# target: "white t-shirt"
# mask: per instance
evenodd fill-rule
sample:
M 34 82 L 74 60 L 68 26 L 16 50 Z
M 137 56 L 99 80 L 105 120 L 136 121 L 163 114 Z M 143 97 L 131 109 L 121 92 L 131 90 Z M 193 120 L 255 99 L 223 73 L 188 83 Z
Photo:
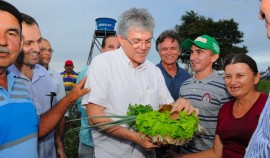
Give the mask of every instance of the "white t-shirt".
M 82 104 L 87 104 L 90 102 L 105 107 L 104 111 L 105 115 L 127 115 L 128 104 L 143 104 L 145 105 L 150 104 L 153 108 L 157 110 L 161 104 L 170 103 L 174 101 L 169 92 L 165 83 L 165 81 L 159 68 L 152 63 L 147 61 L 135 68 L 132 67 L 132 64 L 121 48 L 108 53 L 101 54 L 94 58 L 87 73 L 88 76 L 86 85 L 91 88 L 91 92 L 85 95 L 82 99 Z M 93 136 L 96 158 L 113 157 L 117 158 L 121 157 L 126 158 L 135 158 L 146 157 L 141 153 L 146 153 L 142 148 L 137 146 L 132 142 L 109 136 L 97 131 L 93 132 Z

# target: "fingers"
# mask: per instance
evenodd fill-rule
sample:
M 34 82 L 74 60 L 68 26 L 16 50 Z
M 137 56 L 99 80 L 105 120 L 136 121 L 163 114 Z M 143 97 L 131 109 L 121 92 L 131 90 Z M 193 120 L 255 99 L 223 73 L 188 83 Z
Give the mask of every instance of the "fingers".
M 172 113 L 176 111 L 177 112 L 179 112 L 183 110 L 184 111 L 188 112 L 190 109 L 189 101 L 187 99 L 183 98 L 179 98 L 178 101 L 177 99 L 175 103 L 174 101 L 173 107 L 170 113 Z
M 87 77 L 85 77 L 77 84 L 79 88 L 83 88 L 85 83 L 87 79 Z
M 185 104 L 183 108 L 184 108 L 183 111 L 185 111 L 188 115 L 191 114 L 193 108 L 189 102 L 187 103 L 189 104 Z
M 170 112 L 170 114 L 175 113 L 173 112 L 178 112 L 178 113 L 183 110 L 184 111 L 189 115 L 193 113 L 193 112 L 197 115 L 199 114 L 199 110 L 197 108 L 193 107 L 191 103 L 190 103 L 188 99 L 183 98 L 179 98 L 173 105 L 173 107 Z
M 89 92 L 90 90 L 90 88 L 84 88 L 85 83 L 87 79 L 87 77 L 84 77 L 77 85 L 80 90 L 80 94 L 83 95 Z
M 198 117 L 199 113 L 199 109 L 198 108 L 194 108 L 196 116 L 197 115 Z
M 150 137 L 140 134 L 142 133 L 137 133 L 138 137 L 137 135 L 138 140 L 138 144 L 142 146 L 145 150 L 149 151 L 153 149 L 154 148 L 160 147 L 158 146 L 160 145 L 154 144 L 152 143 L 152 139 Z

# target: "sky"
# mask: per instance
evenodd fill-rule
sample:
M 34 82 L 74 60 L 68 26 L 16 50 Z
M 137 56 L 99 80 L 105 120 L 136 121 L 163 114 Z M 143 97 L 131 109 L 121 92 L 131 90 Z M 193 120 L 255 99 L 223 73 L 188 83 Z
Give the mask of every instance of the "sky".
M 78 72 L 83 67 L 86 65 L 94 33 L 96 29 L 96 23 L 95 19 L 102 17 L 114 18 L 118 22 L 118 18 L 121 13 L 133 7 L 147 9 L 154 17 L 156 25 L 153 36 L 155 40 L 162 31 L 169 29 L 174 29 L 176 25 L 181 25 L 181 16 L 192 10 L 197 13 L 207 18 L 211 18 L 215 21 L 226 19 L 232 19 L 239 24 L 239 31 L 244 33 L 243 41 L 240 46 L 246 45 L 248 50 L 248 55 L 252 57 L 258 64 L 259 71 L 264 71 L 270 64 L 270 40 L 267 39 L 266 33 L 265 22 L 258 19 L 259 5 L 259 0 L 135 0 L 48 0 L 44 1 L 38 0 L 10 0 L 11 3 L 17 7 L 20 11 L 33 17 L 38 23 L 42 33 L 42 36 L 50 41 L 53 49 L 54 49 L 53 58 L 51 62 L 51 67 L 60 72 L 64 70 L 64 62 L 69 59 L 73 61 L 75 66 L 74 70 Z M 155 49 L 154 41 L 147 59 L 155 64 L 159 63 L 160 58 Z M 100 53 L 95 45 L 94 50 L 93 57 Z M 117 26 L 116 21 L 115 31 Z

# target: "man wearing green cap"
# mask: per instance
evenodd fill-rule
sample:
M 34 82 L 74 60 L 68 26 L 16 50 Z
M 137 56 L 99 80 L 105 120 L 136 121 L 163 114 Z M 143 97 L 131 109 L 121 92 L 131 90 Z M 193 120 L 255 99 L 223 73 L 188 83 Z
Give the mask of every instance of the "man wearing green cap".
M 195 73 L 193 77 L 185 81 L 182 85 L 180 89 L 180 94 L 179 96 L 184 98 L 189 99 L 192 105 L 200 110 L 200 116 L 199 114 L 200 123 L 205 129 L 205 134 L 199 137 L 195 137 L 189 144 L 181 149 L 181 153 L 192 153 L 197 152 L 211 148 L 213 144 L 214 139 L 218 113 L 222 105 L 230 99 L 225 86 L 223 78 L 219 77 L 215 71 L 212 68 L 213 63 L 219 58 L 220 50 L 219 45 L 215 39 L 207 35 L 203 35 L 198 37 L 194 40 L 186 39 L 182 44 L 182 48 L 190 50 L 190 63 L 192 68 Z

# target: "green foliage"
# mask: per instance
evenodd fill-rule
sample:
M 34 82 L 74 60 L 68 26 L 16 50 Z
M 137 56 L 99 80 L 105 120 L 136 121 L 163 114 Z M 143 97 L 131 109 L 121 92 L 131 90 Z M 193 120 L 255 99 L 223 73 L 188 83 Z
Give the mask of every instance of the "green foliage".
M 153 109 L 150 105 L 134 104 L 136 105 L 129 105 L 127 114 L 130 116 L 136 116 L 141 113 L 143 114 L 154 110 Z
M 258 85 L 258 89 L 260 92 L 264 92 L 264 93 L 268 94 L 270 90 L 270 81 L 268 80 L 261 80 Z
M 224 60 L 228 55 L 237 53 L 241 53 L 245 54 L 249 51 L 247 51 L 247 47 L 245 46 L 240 47 L 239 44 L 243 42 L 243 38 L 242 40 L 244 34 L 240 31 L 238 29 L 238 23 L 236 23 L 233 19 L 225 20 L 220 20 L 216 22 L 212 20 L 214 19 L 204 17 L 204 16 L 199 15 L 193 11 L 189 11 L 191 12 L 186 12 L 186 14 L 181 17 L 181 22 L 183 22 L 179 25 L 176 25 L 175 28 L 179 35 L 182 39 L 186 39 L 188 38 L 193 40 L 197 37 L 204 34 L 207 34 L 215 38 L 218 42 L 220 46 L 221 52 L 220 56 L 217 62 L 213 65 L 214 69 L 219 70 L 223 69 L 224 61 Z M 188 50 L 184 50 L 182 53 L 180 58 L 182 62 L 188 65 L 189 65 L 189 54 Z
M 80 121 L 76 121 L 74 122 L 70 122 L 66 123 L 64 138 L 63 142 L 64 144 L 64 149 L 66 154 L 68 158 L 77 158 L 78 156 L 79 137 L 79 130 L 76 130 L 72 132 L 66 132 L 69 131 L 72 129 L 80 127 Z M 80 118 L 80 112 L 78 112 L 77 106 L 74 104 L 68 109 L 69 113 L 69 118 L 68 116 L 67 121 L 74 119 L 76 119 Z
M 134 127 L 136 130 L 147 135 L 152 136 L 160 135 L 163 137 L 170 136 L 173 138 L 182 138 L 189 139 L 193 137 L 198 131 L 198 125 L 199 121 L 198 117 L 194 114 L 190 115 L 187 115 L 185 111 L 181 111 L 179 115 L 180 115 L 179 119 L 175 120 L 170 119 L 170 114 L 167 110 L 165 113 L 161 113 L 157 111 L 152 111 L 144 114 L 139 114 L 136 119 L 136 123 Z

